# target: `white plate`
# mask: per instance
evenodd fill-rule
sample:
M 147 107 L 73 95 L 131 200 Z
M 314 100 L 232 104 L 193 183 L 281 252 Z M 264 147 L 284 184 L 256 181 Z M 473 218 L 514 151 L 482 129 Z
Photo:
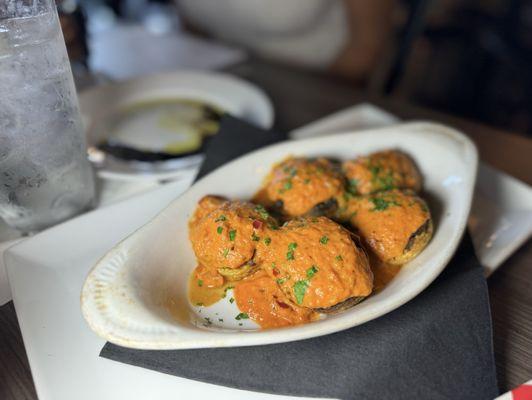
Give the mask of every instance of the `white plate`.
M 87 130 L 87 140 L 89 145 L 93 145 L 100 139 L 92 128 L 96 122 L 117 110 L 123 109 L 127 106 L 141 102 L 166 99 L 184 99 L 199 100 L 215 105 L 232 114 L 265 129 L 271 128 L 273 121 L 273 108 L 270 101 L 263 91 L 248 82 L 227 74 L 211 72 L 202 72 L 182 70 L 170 73 L 159 74 L 102 86 L 95 87 L 82 92 L 79 96 L 80 107 Z M 174 179 L 195 174 L 202 157 L 197 157 L 188 168 L 165 169 L 155 172 L 141 174 L 128 168 L 122 163 L 112 163 L 106 164 L 105 168 L 98 170 L 100 176 L 107 179 L 124 180 L 153 180 Z
M 82 292 L 82 311 L 91 328 L 102 337 L 121 346 L 145 349 L 174 349 L 255 345 L 291 341 L 332 333 L 358 325 L 383 315 L 407 302 L 423 290 L 438 276 L 453 254 L 461 238 L 469 213 L 478 162 L 476 148 L 468 138 L 456 131 L 440 125 L 425 123 L 413 123 L 375 130 L 342 134 L 274 145 L 246 155 L 220 168 L 202 179 L 150 222 L 110 251 L 93 269 L 87 279 Z M 212 307 L 204 308 L 202 313 L 188 305 L 186 288 L 189 274 L 197 263 L 188 240 L 187 221 L 201 196 L 212 193 L 233 198 L 251 198 L 273 163 L 288 155 L 325 156 L 346 159 L 385 148 L 399 148 L 409 153 L 418 164 L 425 178 L 425 188 L 435 221 L 435 234 L 427 248 L 415 259 L 403 267 L 398 275 L 384 290 L 349 310 L 306 325 L 265 331 L 257 330 L 255 324 L 247 320 L 241 328 L 233 318 L 239 313 L 234 304 L 223 301 Z M 190 318 L 179 320 L 172 317 L 164 306 L 169 296 L 189 312 Z M 201 322 L 206 315 L 216 322 L 218 317 L 231 322 L 204 327 Z

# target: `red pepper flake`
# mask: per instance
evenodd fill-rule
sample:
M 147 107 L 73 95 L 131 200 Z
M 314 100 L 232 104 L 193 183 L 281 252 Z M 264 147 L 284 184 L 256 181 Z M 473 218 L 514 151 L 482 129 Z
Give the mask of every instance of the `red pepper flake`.
M 252 225 L 255 229 L 259 229 L 262 228 L 263 224 L 263 222 L 258 220 L 254 220 Z
M 282 308 L 289 308 L 289 307 L 286 303 L 278 301 L 277 300 L 277 304 Z
M 274 276 L 278 276 L 280 272 L 277 268 L 274 267 L 272 271 Z

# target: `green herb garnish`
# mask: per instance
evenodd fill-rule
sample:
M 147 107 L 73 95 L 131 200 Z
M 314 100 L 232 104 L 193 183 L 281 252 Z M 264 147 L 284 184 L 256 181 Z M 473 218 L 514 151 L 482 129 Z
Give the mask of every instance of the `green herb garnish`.
M 245 319 L 249 319 L 249 317 L 247 313 L 240 313 L 234 318 L 237 320 Z
M 260 237 L 258 236 L 254 233 L 253 232 L 252 236 L 251 236 L 253 241 L 260 241 Z
M 263 219 L 267 219 L 269 218 L 269 214 L 267 210 L 261 205 L 256 205 L 254 209 Z
M 220 234 L 223 232 L 223 227 L 219 226 L 217 228 L 217 233 Z
M 320 243 L 324 244 L 324 245 L 328 243 L 329 239 L 327 236 L 322 236 L 320 239 Z
M 307 278 L 312 278 L 318 271 L 319 270 L 317 266 L 316 265 L 312 265 L 306 272 Z
M 223 253 L 223 257 L 226 258 L 228 256 L 229 250 L 227 247 L 226 249 L 224 249 Z
M 280 192 L 281 194 L 291 189 L 292 187 L 292 182 L 290 179 L 286 181 L 283 186 L 282 189 L 279 190 L 279 194 Z
M 286 282 L 287 278 L 279 278 L 275 281 L 279 284 L 284 284 L 282 283 Z
M 299 280 L 294 284 L 293 288 L 295 297 L 296 297 L 296 302 L 301 305 L 309 284 L 308 280 Z
M 236 230 L 230 230 L 229 233 L 229 237 L 230 241 L 234 241 L 236 237 Z
M 338 255 L 334 258 L 338 261 L 342 261 L 343 259 L 341 255 Z
M 220 215 L 217 219 L 216 217 L 215 222 L 225 221 L 227 220 L 226 216 L 222 214 L 223 215 Z
M 288 251 L 286 255 L 287 260 L 294 260 L 294 251 L 297 247 L 297 243 L 293 242 L 288 245 Z
M 359 192 L 358 191 L 357 187 L 359 182 L 358 179 L 350 179 L 348 182 L 347 188 L 347 192 L 351 194 L 355 195 Z
M 203 280 L 198 280 L 197 283 L 199 287 L 202 287 L 203 285 Z
M 233 297 L 232 296 L 229 300 L 229 301 L 231 304 L 235 301 Z
M 383 198 L 376 197 L 370 199 L 373 204 L 374 204 L 374 208 L 370 211 L 383 211 L 389 208 L 389 206 L 393 203 Z
M 270 237 L 266 237 L 264 240 L 264 243 L 268 246 L 269 246 L 271 242 L 271 238 Z

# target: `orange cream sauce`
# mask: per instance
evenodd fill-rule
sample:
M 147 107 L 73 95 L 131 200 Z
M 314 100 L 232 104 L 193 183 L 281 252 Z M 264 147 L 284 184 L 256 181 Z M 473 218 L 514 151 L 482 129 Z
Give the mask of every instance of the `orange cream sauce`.
M 189 300 L 193 305 L 200 306 L 210 306 L 226 296 L 226 292 L 230 287 L 235 286 L 225 282 L 222 276 L 200 265 L 199 264 L 190 275 L 188 287 Z
M 378 152 L 352 160 L 344 162 L 342 166 L 344 173 L 350 184 L 350 192 L 363 195 L 382 190 L 389 190 L 395 188 L 411 189 L 417 191 L 421 189 L 421 176 L 413 160 L 406 154 L 396 150 Z
M 301 216 L 307 213 L 316 205 L 339 195 L 343 189 L 343 180 L 339 173 L 334 169 L 331 162 L 323 158 L 312 160 L 300 158 L 289 158 L 274 166 L 266 179 L 263 187 L 255 196 L 253 201 L 267 206 L 271 206 L 278 201 L 282 202 L 282 212 L 285 216 L 292 217 Z
M 233 295 L 239 310 L 246 314 L 263 329 L 303 324 L 319 319 L 319 314 L 306 308 L 297 306 L 286 296 L 275 282 L 264 270 L 260 270 L 238 282 L 225 282 L 218 286 L 209 286 L 202 267 L 198 266 L 189 277 L 189 301 L 194 305 L 209 306 L 227 297 L 229 289 L 234 289 Z M 371 267 L 374 277 L 374 294 L 380 292 L 400 272 L 401 266 L 383 263 L 373 256 Z M 181 304 L 173 304 L 171 300 L 166 305 L 172 315 L 180 320 L 184 319 L 182 310 L 186 308 Z M 204 279 L 201 286 L 198 283 L 198 276 Z
M 339 303 L 351 297 L 358 297 L 370 295 L 372 288 L 372 277 L 367 258 L 364 252 L 353 244 L 351 235 L 346 229 L 329 219 L 324 217 L 302 218 L 291 221 L 271 235 L 271 242 L 267 245 L 260 243 L 257 248 L 256 258 L 259 264 L 264 265 L 272 280 L 276 280 L 279 286 L 294 303 L 309 308 L 327 308 Z
M 388 285 L 400 271 L 403 265 L 398 265 L 388 264 L 375 259 L 375 262 L 372 262 L 371 267 L 374 277 L 374 286 L 373 293 L 378 293 Z
M 310 310 L 295 305 L 290 302 L 275 282 L 263 271 L 261 270 L 237 283 L 234 290 L 234 295 L 238 308 L 263 328 L 273 328 L 301 324 L 306 323 L 318 318 L 318 314 Z
M 420 227 L 430 218 L 430 214 L 424 202 L 412 192 L 405 192 L 397 190 L 386 191 L 372 195 L 352 198 L 348 203 L 346 214 L 349 214 L 349 222 L 354 226 L 369 248 L 383 261 L 393 263 L 395 259 L 400 259 L 404 253 L 410 238 L 416 231 Z

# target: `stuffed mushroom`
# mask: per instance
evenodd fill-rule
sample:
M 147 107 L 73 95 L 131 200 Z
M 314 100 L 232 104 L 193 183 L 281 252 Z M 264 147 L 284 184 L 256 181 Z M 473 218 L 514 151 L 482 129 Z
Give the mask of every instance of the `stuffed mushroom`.
M 413 160 L 406 154 L 400 151 L 394 150 L 388 150 L 374 153 L 367 156 L 360 157 L 354 160 L 347 161 L 342 164 L 342 169 L 347 181 L 347 189 L 351 194 L 360 195 L 365 195 L 381 191 L 396 189 L 410 189 L 418 192 L 421 188 L 421 175 Z
M 344 180 L 335 164 L 324 158 L 313 159 L 299 158 L 289 158 L 274 166 L 265 181 L 263 187 L 255 197 L 255 201 L 275 210 L 281 215 L 286 218 L 317 214 L 324 215 L 332 215 L 336 207 L 335 198 L 344 190 Z
M 417 256 L 425 247 L 432 237 L 433 225 L 430 212 L 425 202 L 412 191 L 391 190 L 391 191 L 380 192 L 365 196 L 354 197 L 349 200 L 345 217 L 360 235 L 368 248 L 382 261 L 392 264 L 403 264 Z
M 358 246 L 351 233 L 340 225 L 325 217 L 306 217 L 290 221 L 279 230 L 274 232 L 267 244 L 261 242 L 257 248 L 257 261 L 277 284 L 291 302 L 299 306 L 322 312 L 337 311 L 352 305 L 371 294 L 373 285 L 373 277 L 365 252 Z

